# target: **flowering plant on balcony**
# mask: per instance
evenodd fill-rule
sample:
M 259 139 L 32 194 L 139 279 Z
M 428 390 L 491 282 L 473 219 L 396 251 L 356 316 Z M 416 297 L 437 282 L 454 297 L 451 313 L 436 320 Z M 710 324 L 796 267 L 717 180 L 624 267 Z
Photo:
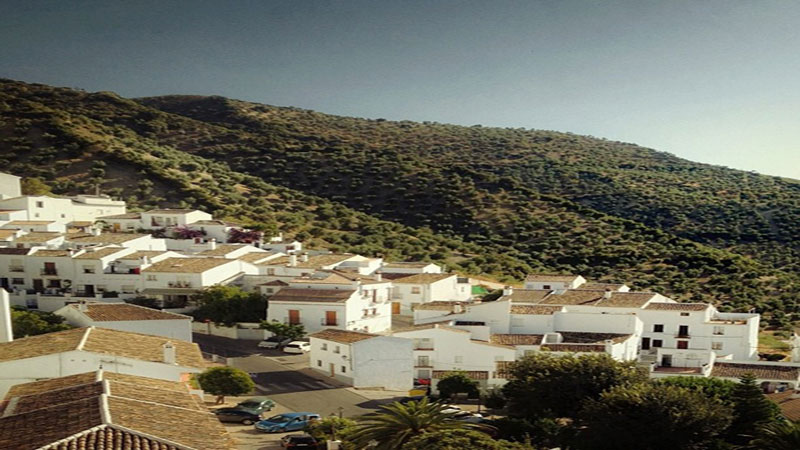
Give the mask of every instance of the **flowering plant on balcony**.
M 173 238 L 178 239 L 193 239 L 199 237 L 205 236 L 206 234 L 204 231 L 200 230 L 191 229 L 185 226 L 178 226 L 172 229 Z
M 228 233 L 228 243 L 251 243 L 260 242 L 264 234 L 261 231 L 249 230 L 237 228 L 231 228 Z

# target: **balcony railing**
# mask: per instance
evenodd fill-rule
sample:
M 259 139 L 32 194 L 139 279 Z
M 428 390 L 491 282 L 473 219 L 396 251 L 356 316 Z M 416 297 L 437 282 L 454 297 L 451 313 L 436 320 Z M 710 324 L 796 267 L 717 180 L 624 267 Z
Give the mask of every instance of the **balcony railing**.
M 333 320 L 323 319 L 322 318 L 320 322 L 322 326 L 339 326 L 339 321 L 335 319 Z
M 40 272 L 41 275 L 48 276 L 55 276 L 58 274 L 56 269 L 41 269 Z
M 687 331 L 687 333 L 680 333 L 680 332 L 675 335 L 676 338 L 690 338 L 690 335 Z
M 191 282 L 185 281 L 177 281 L 175 282 L 168 282 L 168 287 L 175 288 L 188 288 L 192 287 L 192 286 Z
M 430 345 L 420 345 L 414 346 L 413 350 L 422 351 L 433 351 L 434 349 L 433 345 L 432 344 Z
M 24 272 L 24 267 L 22 266 L 10 266 L 9 269 L 10 272 Z

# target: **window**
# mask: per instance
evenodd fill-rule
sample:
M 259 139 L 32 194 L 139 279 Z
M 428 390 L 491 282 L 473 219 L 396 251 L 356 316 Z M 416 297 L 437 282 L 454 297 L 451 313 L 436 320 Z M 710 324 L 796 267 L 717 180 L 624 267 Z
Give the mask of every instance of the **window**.
M 346 366 L 341 366 L 341 371 L 342 373 L 346 373 Z
M 95 272 L 95 267 L 93 266 L 83 266 L 83 273 L 90 274 L 94 274 Z
M 328 346 L 327 343 L 322 343 L 321 346 L 321 350 L 326 351 L 328 350 Z
M 654 324 L 653 328 L 653 332 L 663 332 L 664 326 L 663 324 Z
M 541 287 L 545 290 L 549 290 L 551 289 L 551 285 L 544 285 Z
M 652 342 L 652 346 L 658 348 L 662 347 L 663 345 L 663 341 L 661 340 L 653 340 Z
M 272 289 L 274 288 L 265 288 L 265 292 L 268 294 L 272 294 L 274 290 Z
M 321 360 L 317 360 L 317 363 L 318 367 L 322 367 L 322 362 Z
M 42 201 L 36 201 L 36 207 L 39 208 L 43 208 L 44 206 L 44 202 Z
M 680 315 L 683 316 L 688 316 L 691 315 L 687 312 L 681 312 Z
M 65 218 L 67 216 L 64 214 L 60 214 L 60 216 L 61 218 Z
M 421 291 L 420 287 L 415 286 L 411 288 L 411 293 L 414 294 L 420 294 L 421 292 Z
M 713 329 L 713 334 L 716 335 L 724 335 L 724 327 L 720 326 L 714 326 Z
M 340 352 L 340 346 L 338 345 L 337 344 L 334 348 L 333 352 L 337 354 L 341 353 Z
M 454 357 L 454 362 L 458 364 L 459 363 L 463 363 L 463 356 L 457 355 L 455 356 Z
M 275 275 L 275 269 L 273 268 L 268 268 L 267 271 L 267 275 Z
M 13 278 L 11 284 L 18 285 L 23 285 L 24 283 L 24 279 L 22 278 Z
M 677 341 L 677 348 L 680 349 L 688 349 L 688 341 L 679 340 L 681 341 Z
M 712 350 L 721 350 L 723 349 L 723 345 L 722 342 L 712 342 L 711 347 Z
M 157 280 L 156 275 L 148 274 L 147 277 L 147 281 L 155 281 Z
M 689 327 L 686 325 L 679 325 L 678 335 L 681 336 L 689 336 Z

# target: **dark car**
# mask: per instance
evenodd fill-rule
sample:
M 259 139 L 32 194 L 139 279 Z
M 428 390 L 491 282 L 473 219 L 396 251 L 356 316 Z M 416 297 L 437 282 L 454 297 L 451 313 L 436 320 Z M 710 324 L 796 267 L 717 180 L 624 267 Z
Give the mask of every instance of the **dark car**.
M 245 425 L 251 425 L 261 420 L 260 415 L 255 412 L 233 407 L 234 408 L 220 408 L 214 411 L 214 413 L 220 422 L 230 422 L 241 423 Z
M 272 400 L 266 397 L 253 397 L 237 404 L 235 408 L 238 409 L 244 410 L 258 414 L 268 411 L 272 410 L 275 404 Z
M 291 448 L 300 448 L 317 449 L 319 444 L 317 440 L 313 437 L 309 435 L 305 434 L 298 434 L 296 435 L 288 435 L 283 437 L 280 442 L 282 447 Z

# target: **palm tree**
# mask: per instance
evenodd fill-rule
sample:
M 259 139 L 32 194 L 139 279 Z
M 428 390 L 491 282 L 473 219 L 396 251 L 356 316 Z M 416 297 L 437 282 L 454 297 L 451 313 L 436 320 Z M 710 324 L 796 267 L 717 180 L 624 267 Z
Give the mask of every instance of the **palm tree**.
M 451 429 L 463 429 L 467 428 L 482 431 L 489 431 L 493 428 L 485 425 L 461 422 L 454 419 L 454 412 L 444 412 L 445 406 L 437 402 L 429 402 L 426 397 L 419 401 L 411 401 L 406 404 L 396 402 L 382 406 L 383 412 L 372 416 L 365 416 L 359 419 L 355 432 L 347 439 L 359 449 L 367 447 L 377 450 L 396 450 L 412 438 L 423 433 Z
M 782 422 L 775 422 L 761 427 L 756 438 L 750 442 L 750 448 L 757 449 L 784 450 L 793 450 L 800 449 L 800 423 Z

